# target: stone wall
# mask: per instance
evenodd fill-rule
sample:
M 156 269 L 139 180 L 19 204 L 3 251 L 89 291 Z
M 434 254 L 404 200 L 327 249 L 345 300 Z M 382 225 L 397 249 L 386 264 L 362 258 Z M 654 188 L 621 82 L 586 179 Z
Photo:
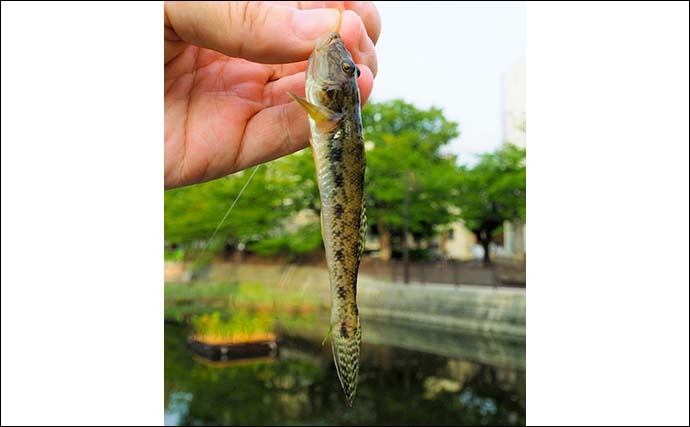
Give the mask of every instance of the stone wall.
M 358 285 L 358 305 L 363 319 L 381 320 L 414 326 L 431 327 L 459 333 L 474 333 L 525 341 L 525 290 L 517 288 L 499 288 L 471 285 L 422 284 L 407 284 L 384 282 L 361 274 Z M 318 296 L 326 305 L 330 304 L 330 294 L 328 272 L 325 268 L 290 265 L 283 266 L 223 263 L 213 264 L 206 268 L 199 280 L 213 282 L 252 282 L 296 290 Z M 165 263 L 165 281 L 184 281 L 190 277 L 186 272 L 186 266 L 178 263 Z

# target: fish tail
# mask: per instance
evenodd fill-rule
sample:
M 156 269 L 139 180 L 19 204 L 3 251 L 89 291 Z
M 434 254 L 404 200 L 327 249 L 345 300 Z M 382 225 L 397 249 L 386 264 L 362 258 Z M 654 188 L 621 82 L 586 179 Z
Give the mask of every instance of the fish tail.
M 332 346 L 336 370 L 342 386 L 348 405 L 352 406 L 356 394 L 359 365 L 361 337 L 361 328 L 359 318 L 357 314 L 355 325 L 356 324 L 355 330 L 351 334 L 344 330 L 334 327 L 332 341 Z

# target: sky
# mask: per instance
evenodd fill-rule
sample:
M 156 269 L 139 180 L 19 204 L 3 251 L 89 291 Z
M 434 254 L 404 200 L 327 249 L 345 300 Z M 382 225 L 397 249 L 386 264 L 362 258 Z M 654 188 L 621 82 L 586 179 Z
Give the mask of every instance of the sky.
M 448 151 L 459 155 L 459 163 L 473 163 L 476 154 L 492 150 L 502 144 L 502 77 L 504 72 L 525 55 L 525 12 L 523 2 L 375 2 L 381 16 L 382 30 L 377 47 L 379 69 L 371 99 L 378 102 L 399 97 L 424 109 L 433 106 L 441 108 L 448 119 L 459 123 L 460 137 L 450 143 Z

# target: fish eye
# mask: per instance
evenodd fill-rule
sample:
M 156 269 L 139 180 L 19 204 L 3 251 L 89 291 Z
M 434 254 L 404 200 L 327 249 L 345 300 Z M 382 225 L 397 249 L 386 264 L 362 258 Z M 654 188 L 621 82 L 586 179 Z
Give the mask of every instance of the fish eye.
M 354 74 L 356 67 L 355 65 L 348 61 L 344 61 L 341 63 L 341 67 L 344 72 L 350 76 Z

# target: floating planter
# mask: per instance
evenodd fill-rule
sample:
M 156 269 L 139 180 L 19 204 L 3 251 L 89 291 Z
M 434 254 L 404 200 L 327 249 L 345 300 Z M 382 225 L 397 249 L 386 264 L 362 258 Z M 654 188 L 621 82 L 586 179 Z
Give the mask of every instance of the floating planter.
M 188 341 L 190 348 L 196 356 L 206 362 L 210 362 L 214 365 L 223 366 L 232 365 L 240 363 L 262 361 L 272 361 L 278 355 L 278 345 L 275 335 L 268 339 L 248 340 L 243 342 L 221 343 L 211 343 L 200 341 L 192 337 Z
M 219 364 L 223 365 L 254 361 L 258 359 L 270 360 L 276 357 L 278 349 L 276 336 L 272 331 L 272 320 L 264 316 L 251 317 L 244 314 L 237 314 L 225 317 L 217 313 L 204 315 L 194 318 L 192 322 L 195 332 L 188 340 L 188 344 L 196 356 L 215 365 Z

